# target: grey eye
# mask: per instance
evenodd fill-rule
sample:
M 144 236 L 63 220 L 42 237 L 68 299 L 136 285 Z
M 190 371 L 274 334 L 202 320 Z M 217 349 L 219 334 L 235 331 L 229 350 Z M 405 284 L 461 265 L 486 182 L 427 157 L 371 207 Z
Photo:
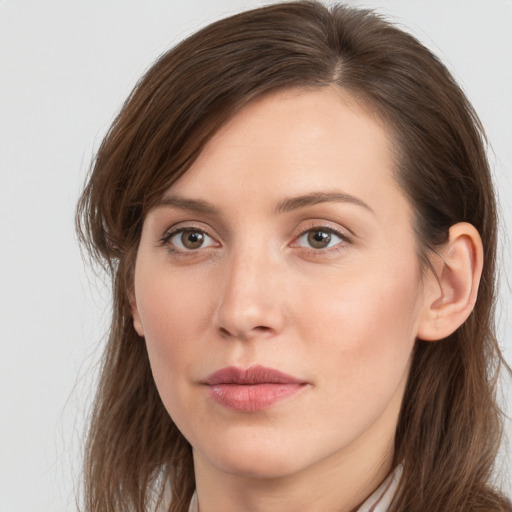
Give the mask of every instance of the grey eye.
M 315 249 L 323 249 L 335 246 L 344 240 L 341 237 L 332 231 L 330 230 L 319 228 L 309 230 L 300 236 L 298 240 L 298 245 L 302 247 L 307 247 Z
M 195 250 L 213 245 L 215 243 L 213 239 L 204 232 L 194 228 L 187 228 L 189 229 L 184 229 L 174 234 L 170 239 L 170 243 L 179 249 L 188 251 Z
M 328 247 L 331 241 L 331 234 L 324 231 L 310 231 L 307 235 L 307 240 L 309 245 L 314 248 L 319 249 L 323 248 Z

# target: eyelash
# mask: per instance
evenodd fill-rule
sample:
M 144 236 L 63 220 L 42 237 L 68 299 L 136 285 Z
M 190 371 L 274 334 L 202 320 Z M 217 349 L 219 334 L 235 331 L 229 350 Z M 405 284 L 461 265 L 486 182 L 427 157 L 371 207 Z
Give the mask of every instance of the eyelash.
M 300 248 L 307 252 L 308 256 L 320 256 L 333 252 L 337 253 L 345 249 L 347 245 L 352 244 L 352 237 L 340 231 L 328 226 L 315 224 L 301 231 L 294 239 L 290 246 Z M 159 245 L 165 247 L 174 254 L 180 256 L 189 256 L 196 253 L 201 249 L 207 249 L 212 246 L 200 247 L 196 250 L 192 249 L 187 250 L 178 248 L 170 243 L 173 237 L 187 231 L 203 234 L 210 239 L 215 240 L 215 238 L 209 235 L 206 230 L 189 225 L 189 226 L 180 227 L 164 234 L 159 240 Z M 298 241 L 309 233 L 317 231 L 336 236 L 342 241 L 331 247 L 321 248 L 304 247 L 298 245 Z

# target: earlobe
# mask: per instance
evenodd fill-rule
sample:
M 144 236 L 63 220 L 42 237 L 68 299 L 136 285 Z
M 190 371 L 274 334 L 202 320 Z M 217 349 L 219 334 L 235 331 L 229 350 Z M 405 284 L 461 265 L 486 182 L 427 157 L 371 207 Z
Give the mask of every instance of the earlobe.
M 134 291 L 132 292 L 130 294 L 130 304 L 132 312 L 133 323 L 135 330 L 139 336 L 144 337 L 144 332 L 137 305 Z
M 432 263 L 438 276 L 430 275 L 425 284 L 423 310 L 418 330 L 417 337 L 426 341 L 435 341 L 445 338 L 451 334 L 467 320 L 475 304 L 483 265 L 483 249 L 480 236 L 475 227 L 467 223 L 459 223 L 452 226 L 449 231 L 449 239 L 439 252 L 437 261 Z

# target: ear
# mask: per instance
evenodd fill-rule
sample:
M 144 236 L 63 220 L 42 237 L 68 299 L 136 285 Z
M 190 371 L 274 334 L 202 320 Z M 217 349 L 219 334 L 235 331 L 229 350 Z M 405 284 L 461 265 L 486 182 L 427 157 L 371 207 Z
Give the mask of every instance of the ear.
M 442 339 L 448 336 L 464 323 L 469 316 L 475 304 L 483 265 L 483 248 L 480 236 L 475 227 L 467 223 L 459 223 L 452 226 L 449 231 L 449 239 L 432 262 L 437 275 L 430 274 L 424 284 L 424 302 L 417 337 L 426 341 L 434 341 Z
M 144 332 L 141 320 L 136 301 L 135 292 L 131 291 L 129 296 L 130 304 L 132 312 L 133 322 L 134 327 L 136 331 L 139 336 L 144 337 Z

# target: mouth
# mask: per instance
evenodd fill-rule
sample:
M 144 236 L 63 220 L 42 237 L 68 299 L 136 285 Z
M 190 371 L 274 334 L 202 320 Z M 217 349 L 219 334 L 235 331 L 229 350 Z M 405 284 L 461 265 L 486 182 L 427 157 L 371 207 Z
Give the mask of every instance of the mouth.
M 203 382 L 207 387 L 210 397 L 218 403 L 228 408 L 246 412 L 253 412 L 263 410 L 298 393 L 306 386 L 307 382 L 271 368 L 256 365 L 248 368 L 227 367 L 213 373 Z

